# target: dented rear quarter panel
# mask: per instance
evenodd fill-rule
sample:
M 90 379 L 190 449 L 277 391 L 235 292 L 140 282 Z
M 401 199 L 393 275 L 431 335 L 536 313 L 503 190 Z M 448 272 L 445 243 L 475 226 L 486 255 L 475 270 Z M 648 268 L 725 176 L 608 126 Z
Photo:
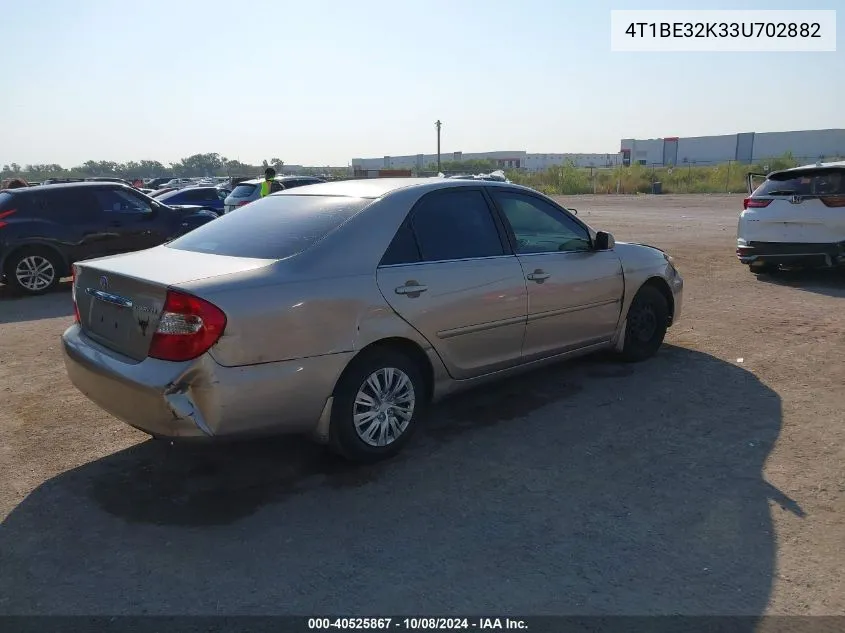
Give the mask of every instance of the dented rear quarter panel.
M 375 273 L 380 260 L 405 217 L 408 209 L 421 195 L 417 190 L 397 191 L 388 198 L 377 200 L 306 251 L 263 268 L 188 282 L 178 287 L 211 301 L 227 314 L 226 332 L 210 352 L 215 361 L 229 367 L 274 362 L 358 351 L 372 342 L 391 337 L 407 338 L 425 349 L 431 348 L 427 340 L 394 312 L 378 289 Z

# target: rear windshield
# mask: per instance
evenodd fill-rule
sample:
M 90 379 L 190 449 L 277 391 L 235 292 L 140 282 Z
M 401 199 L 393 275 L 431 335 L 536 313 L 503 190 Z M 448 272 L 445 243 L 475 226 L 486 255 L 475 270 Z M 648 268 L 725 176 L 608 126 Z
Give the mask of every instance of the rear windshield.
M 769 178 L 754 191 L 753 196 L 786 196 L 799 195 L 803 196 L 818 195 L 845 195 L 845 170 L 838 170 L 824 169 L 782 173 Z
M 238 184 L 234 189 L 230 195 L 236 198 L 246 198 L 251 196 L 255 191 L 257 185 L 249 184 Z
M 304 251 L 368 205 L 372 200 L 352 197 L 279 195 L 266 197 L 222 216 L 167 244 L 169 248 L 228 256 L 267 259 L 283 259 Z

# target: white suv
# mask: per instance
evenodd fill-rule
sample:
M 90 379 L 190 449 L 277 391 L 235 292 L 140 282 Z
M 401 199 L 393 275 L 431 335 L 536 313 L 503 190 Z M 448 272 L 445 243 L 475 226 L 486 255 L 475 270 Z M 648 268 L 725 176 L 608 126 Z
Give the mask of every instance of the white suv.
M 767 176 L 748 174 L 749 197 L 745 198 L 738 225 L 736 253 L 741 263 L 747 264 L 753 273 L 775 272 L 780 266 L 821 267 L 826 268 L 845 265 L 845 161 L 830 163 L 822 163 L 773 172 Z M 766 180 L 754 189 L 753 182 L 758 176 Z

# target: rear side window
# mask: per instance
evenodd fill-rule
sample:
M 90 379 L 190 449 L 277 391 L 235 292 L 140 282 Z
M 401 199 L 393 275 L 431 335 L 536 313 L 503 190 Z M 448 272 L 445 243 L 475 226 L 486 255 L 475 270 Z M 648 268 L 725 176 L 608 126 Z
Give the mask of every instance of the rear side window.
M 769 178 L 756 189 L 752 195 L 756 197 L 763 196 L 789 196 L 798 195 L 802 196 L 825 195 L 845 195 L 845 170 L 838 170 L 824 169 L 782 173 Z
M 422 260 L 421 258 L 415 236 L 409 222 L 405 222 L 398 230 L 381 261 L 380 265 L 386 266 L 404 264 L 416 263 Z
M 182 250 L 209 253 L 226 256 L 266 259 L 281 259 L 295 255 L 307 249 L 371 203 L 370 199 L 333 196 L 304 196 L 287 195 L 267 197 L 240 208 L 202 226 L 171 242 L 166 246 Z
M 179 190 L 174 190 L 162 193 L 158 193 L 157 196 L 162 202 L 166 202 L 171 199 L 178 197 L 183 197 L 183 192 Z
M 96 200 L 90 189 L 70 189 L 47 191 L 36 197 L 39 206 L 39 210 L 58 222 L 66 224 L 77 222 L 97 220 L 102 217 Z
M 234 189 L 231 194 L 232 197 L 237 198 L 247 198 L 253 195 L 255 192 L 257 185 L 249 184 L 238 184 Z
M 412 220 L 412 226 L 423 261 L 441 261 L 495 256 L 505 254 L 496 225 L 482 191 L 462 188 L 454 191 L 430 193 L 423 197 L 414 210 Z

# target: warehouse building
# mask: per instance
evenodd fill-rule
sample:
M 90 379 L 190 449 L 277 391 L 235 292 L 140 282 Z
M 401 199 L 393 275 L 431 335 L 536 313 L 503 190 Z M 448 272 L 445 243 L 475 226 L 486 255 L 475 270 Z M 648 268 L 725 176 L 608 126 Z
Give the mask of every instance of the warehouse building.
M 432 165 L 437 165 L 437 154 L 417 154 L 415 155 L 393 156 L 386 156 L 379 158 L 353 158 L 351 162 L 353 170 L 360 171 L 387 169 L 407 169 L 423 171 Z M 518 169 L 523 167 L 526 155 L 526 151 L 496 151 L 492 152 L 472 153 L 455 152 L 449 153 L 441 153 L 441 162 L 453 162 L 484 160 L 493 162 L 502 169 Z
M 441 154 L 441 163 L 483 160 L 492 162 L 501 169 L 524 169 L 530 171 L 539 171 L 571 162 L 580 167 L 610 167 L 621 163 L 622 154 L 548 153 L 529 153 L 521 150 L 474 153 L 454 152 Z M 437 163 L 437 154 L 418 154 L 401 156 L 386 156 L 379 158 L 353 158 L 351 164 L 354 171 L 359 172 L 387 169 L 408 169 L 422 171 Z
M 812 162 L 822 159 L 845 157 L 845 130 L 841 129 L 758 133 L 748 132 L 728 135 L 697 137 L 668 137 L 657 139 L 622 139 L 621 144 L 622 164 L 638 163 L 644 165 L 673 165 L 690 163 L 701 164 L 712 164 L 734 161 L 745 163 L 756 163 L 790 153 L 801 162 Z
M 480 160 L 491 161 L 500 169 L 521 169 L 529 171 L 540 171 L 556 166 L 572 163 L 579 167 L 609 167 L 639 163 L 643 165 L 714 164 L 732 161 L 755 163 L 790 153 L 800 161 L 809 163 L 820 159 L 845 158 L 845 129 L 828 129 L 821 130 L 755 133 L 749 132 L 725 135 L 697 137 L 668 137 L 653 139 L 622 139 L 620 153 L 529 153 L 524 150 L 498 151 L 474 153 L 453 152 L 440 154 L 442 163 Z M 418 154 L 401 156 L 385 156 L 378 158 L 355 158 L 350 162 L 355 172 L 378 170 L 407 170 L 424 171 L 437 163 L 437 154 Z

